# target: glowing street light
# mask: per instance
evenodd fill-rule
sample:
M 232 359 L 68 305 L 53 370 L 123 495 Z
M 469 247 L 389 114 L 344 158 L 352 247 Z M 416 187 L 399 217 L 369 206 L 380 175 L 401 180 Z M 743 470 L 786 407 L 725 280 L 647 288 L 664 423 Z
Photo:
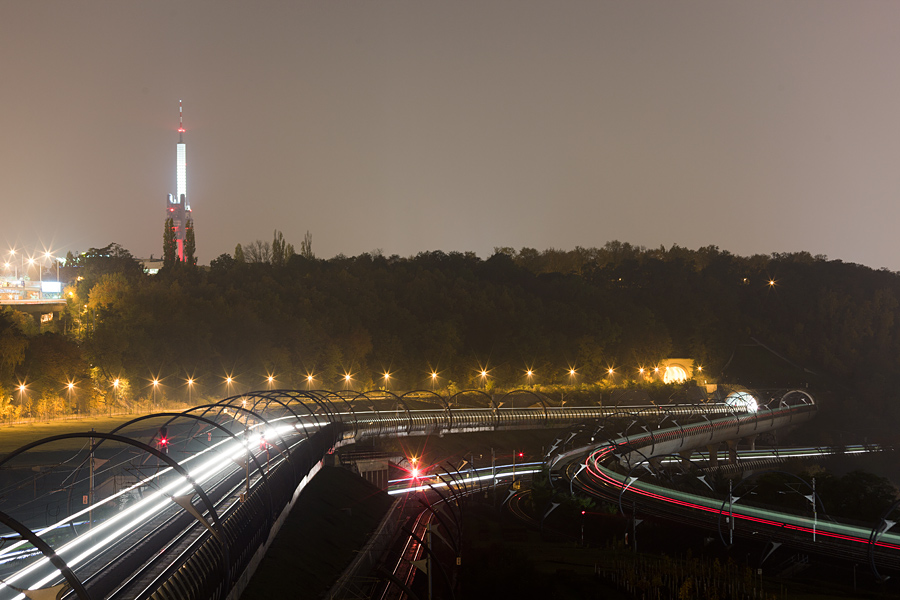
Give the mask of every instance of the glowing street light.
M 231 394 L 234 382 L 234 378 L 230 375 L 225 376 L 226 390 L 226 394 L 230 396 Z
M 156 404 L 156 392 L 159 385 L 159 381 L 157 377 L 152 380 L 152 385 L 153 387 L 152 392 L 152 396 L 151 411 L 153 406 L 154 405 Z
M 273 384 L 275 380 L 274 376 L 270 374 L 267 377 L 267 389 L 272 389 Z
M 348 389 L 351 384 L 352 380 L 352 375 L 349 373 L 345 373 L 343 377 L 344 387 L 344 389 Z
M 390 373 L 388 372 L 384 372 L 383 375 L 385 389 L 388 389 L 391 377 Z
M 112 383 L 114 390 L 114 401 L 117 405 L 119 398 L 118 394 L 120 381 L 117 377 Z M 112 414 L 113 404 L 109 404 L 109 410 L 111 416 Z
M 432 371 L 430 375 L 432 387 L 432 391 L 434 391 L 435 387 L 436 380 L 438 376 L 437 372 L 433 371 Z
M 66 391 L 67 399 L 70 405 L 71 405 L 71 397 L 74 392 L 75 388 L 75 383 L 72 381 L 68 381 L 66 387 Z
M 526 370 L 526 374 L 527 382 L 530 386 L 533 383 L 534 371 L 530 368 Z
M 191 377 L 186 380 L 189 392 L 189 405 L 193 404 L 192 403 L 192 390 L 194 382 L 193 378 Z
M 772 279 L 771 278 L 768 282 L 768 284 L 770 288 L 774 288 L 776 284 L 776 280 Z
M 45 251 L 44 257 L 47 259 L 54 260 L 56 261 L 56 277 L 57 283 L 59 280 L 59 261 L 55 259 L 55 258 L 49 251 Z
M 306 380 L 307 378 L 307 390 L 310 390 L 312 385 L 314 381 L 314 377 L 312 374 L 308 374 Z
M 27 262 L 29 266 L 33 266 L 35 264 L 35 260 L 32 256 L 27 259 Z M 39 267 L 39 279 L 42 283 L 42 271 Z

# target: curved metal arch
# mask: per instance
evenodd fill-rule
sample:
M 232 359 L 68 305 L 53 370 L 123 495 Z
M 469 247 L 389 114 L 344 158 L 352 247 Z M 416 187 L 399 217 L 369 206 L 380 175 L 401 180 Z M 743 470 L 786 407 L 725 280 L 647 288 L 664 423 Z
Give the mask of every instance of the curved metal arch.
M 806 391 L 801 389 L 792 389 L 785 392 L 779 399 L 779 407 L 786 407 L 806 405 L 813 405 L 813 406 L 817 404 L 813 396 Z M 798 405 L 791 404 L 787 404 L 784 399 L 791 394 L 800 394 L 804 396 L 809 399 L 809 402 L 804 402 Z
M 0 522 L 16 532 L 39 550 L 64 577 L 66 581 L 79 598 L 86 600 L 90 600 L 91 597 L 81 582 L 63 559 L 41 538 L 30 529 L 12 517 L 1 511 L 0 512 Z
M 413 394 L 424 394 L 427 396 L 434 396 L 445 408 L 445 410 L 449 410 L 449 398 L 446 402 L 442 396 L 433 390 L 425 390 L 422 389 L 418 390 L 411 390 L 404 393 L 397 398 L 402 401 L 408 412 L 408 418 L 410 418 L 410 427 L 408 431 L 411 430 L 411 416 L 409 413 L 409 409 L 404 399 Z
M 265 409 L 268 409 L 269 405 L 274 402 L 285 408 L 293 415 L 296 420 L 300 421 L 300 416 L 284 402 L 279 399 L 275 394 L 280 393 L 277 391 L 256 391 L 244 396 L 254 399 L 252 406 L 252 410 L 256 411 L 256 407 L 263 401 L 266 401 Z M 304 403 L 298 402 L 314 420 L 317 426 L 321 427 L 318 416 Z M 242 403 L 243 405 L 243 396 Z
M 329 417 L 331 423 L 338 422 L 336 406 L 329 400 L 308 391 L 300 390 L 287 390 L 283 392 L 289 397 L 294 398 L 300 396 L 308 398 L 318 405 L 322 407 L 325 412 Z
M 143 420 L 148 420 L 153 418 L 166 416 L 173 417 L 166 421 L 166 425 L 171 424 L 176 418 L 184 417 L 196 420 L 205 423 L 223 431 L 233 439 L 240 443 L 239 437 L 223 425 L 202 416 L 190 414 L 186 412 L 176 413 L 162 412 L 164 413 L 155 413 L 138 417 L 120 425 L 109 432 L 113 434 L 130 425 Z M 261 464 L 252 452 L 248 452 L 249 456 L 252 460 L 261 476 L 266 488 L 270 512 L 270 518 L 274 511 L 274 506 L 271 491 L 268 485 L 268 478 Z M 245 427 L 245 431 L 250 431 Z
M 869 537 L 868 548 L 868 557 L 872 571 L 878 582 L 886 581 L 887 577 L 881 576 L 876 566 L 874 553 L 877 542 L 879 536 L 887 531 L 887 517 L 898 508 L 900 508 L 900 500 L 897 500 L 887 509 L 873 526 L 872 530 Z
M 749 481 L 762 476 L 776 473 L 790 476 L 804 484 L 813 494 L 813 498 L 822 509 L 823 514 L 830 520 L 832 520 L 825 510 L 824 504 L 822 504 L 821 499 L 809 482 L 795 474 L 786 471 L 774 469 L 776 470 L 770 470 L 754 472 L 741 478 L 741 479 L 732 489 L 732 495 L 737 488 Z M 724 498 L 719 510 L 717 521 L 717 528 L 720 539 L 725 547 L 729 547 L 725 543 L 723 534 L 722 533 L 721 522 L 725 504 L 729 498 Z
M 316 421 L 317 425 L 321 426 L 318 413 L 310 410 L 307 403 L 299 400 L 298 396 L 303 396 L 309 398 L 315 405 L 323 410 L 324 416 L 329 423 L 333 423 L 335 420 L 329 407 L 320 400 L 311 395 L 306 395 L 304 391 L 281 390 L 270 390 L 272 391 L 259 392 L 259 397 L 268 399 L 272 401 L 280 402 L 278 398 L 289 398 L 304 408 Z M 293 410 L 289 408 L 288 404 L 281 403 L 287 408 L 296 415 Z
M 159 458 L 180 475 L 191 485 L 206 507 L 213 520 L 219 542 L 223 549 L 223 569 L 226 579 L 230 580 L 230 548 L 222 525 L 214 505 L 202 488 L 179 463 L 167 455 L 148 445 L 133 439 L 115 434 L 99 432 L 76 432 L 44 438 L 24 445 L 0 459 L 0 467 L 14 458 L 35 447 L 49 443 L 69 439 L 85 439 L 98 438 L 118 442 L 135 447 Z M 94 450 L 100 444 L 94 445 Z
M 539 403 L 543 406 L 546 414 L 547 405 L 543 398 L 535 392 L 531 390 L 523 389 L 517 389 L 504 393 L 499 399 L 500 403 L 506 398 L 516 395 L 528 395 L 532 396 L 537 399 Z
M 643 428 L 647 433 L 650 437 L 651 445 L 651 455 L 655 449 L 656 440 L 652 430 L 649 426 L 649 423 L 641 414 L 633 412 L 627 412 L 628 416 L 635 418 L 637 420 L 634 422 L 640 421 Z M 626 432 L 627 434 L 627 427 Z
M 255 418 L 264 423 L 268 426 L 270 422 L 255 412 L 242 406 L 237 406 L 229 404 L 221 404 L 224 400 L 217 403 L 208 404 L 195 406 L 185 410 L 182 414 L 188 414 L 197 409 L 203 408 L 205 409 L 201 416 L 206 414 L 212 408 L 229 408 L 246 412 Z M 284 439 L 284 436 L 279 435 L 279 440 L 284 448 L 284 458 L 293 464 L 290 448 Z M 309 439 L 309 433 L 304 429 L 304 435 Z M 282 449 L 277 451 L 282 454 Z
M 358 420 L 354 409 L 351 402 L 343 395 L 330 390 L 314 390 L 312 393 L 320 395 L 323 401 L 332 402 L 327 398 L 336 397 L 346 405 L 353 420 L 353 437 L 356 437 L 359 431 Z M 344 421 L 342 418 L 341 420 L 342 424 Z
M 493 410 L 497 408 L 493 395 L 489 394 L 483 390 L 475 389 L 467 389 L 465 390 L 461 390 L 452 395 L 448 397 L 447 401 L 448 403 L 452 401 L 457 397 L 464 394 L 475 394 L 484 396 L 488 399 L 489 405 Z

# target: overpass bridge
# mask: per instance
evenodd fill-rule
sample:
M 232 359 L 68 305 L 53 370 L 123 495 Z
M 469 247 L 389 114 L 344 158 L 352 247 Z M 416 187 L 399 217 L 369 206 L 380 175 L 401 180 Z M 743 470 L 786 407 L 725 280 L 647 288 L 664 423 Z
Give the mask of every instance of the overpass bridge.
M 13 480 L 1 480 L 0 522 L 6 527 L 0 552 L 0 599 L 37 597 L 32 589 L 67 598 L 238 598 L 302 490 L 337 449 L 363 439 L 485 431 L 541 429 L 587 430 L 585 424 L 601 424 L 607 433 L 614 423 L 628 424 L 618 437 L 608 452 L 565 449 L 578 435 L 560 443 L 559 457 L 548 456 L 554 467 L 584 459 L 598 473 L 603 457 L 616 455 L 622 465 L 635 465 L 647 458 L 757 434 L 805 422 L 817 412 L 814 403 L 784 404 L 785 394 L 771 407 L 748 413 L 747 407 L 722 404 L 610 407 L 559 407 L 532 391 L 518 391 L 498 400 L 475 390 L 446 398 L 429 391 L 404 394 L 319 392 L 276 390 L 231 397 L 179 413 L 161 413 L 139 417 L 109 432 L 87 432 L 49 437 L 27 445 L 0 459 L 0 474 L 9 474 Z M 34 472 L 32 481 L 15 481 L 20 473 Z

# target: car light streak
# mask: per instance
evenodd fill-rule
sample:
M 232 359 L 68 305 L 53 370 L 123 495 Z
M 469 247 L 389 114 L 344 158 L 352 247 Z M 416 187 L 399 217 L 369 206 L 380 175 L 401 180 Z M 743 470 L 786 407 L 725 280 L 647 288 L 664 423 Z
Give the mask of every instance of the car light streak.
M 449 483 L 442 480 L 439 480 L 428 485 L 422 485 L 406 488 L 389 490 L 388 494 L 393 495 L 397 495 L 421 491 L 426 491 L 435 488 L 443 488 L 452 486 L 458 488 L 470 482 L 474 482 L 497 478 L 513 476 L 512 470 L 501 473 L 490 473 L 473 477 L 466 477 L 460 480 L 451 480 Z M 535 468 L 526 468 L 521 470 L 517 467 L 514 475 L 523 474 L 532 474 L 542 471 L 542 466 Z M 412 480 L 412 478 L 406 478 L 398 480 L 393 480 L 393 482 L 407 482 Z M 541 465 L 541 463 L 529 463 L 532 465 Z
M 64 558 L 71 569 L 77 566 L 140 525 L 147 522 L 165 509 L 173 507 L 170 497 L 194 491 L 194 486 L 180 476 L 140 501 L 55 550 L 56 554 Z M 224 446 L 222 454 L 216 455 L 187 473 L 200 487 L 227 468 L 236 466 L 234 461 L 253 451 L 254 441 L 244 442 L 229 438 L 216 443 L 179 463 L 185 465 L 220 446 Z M 150 482 L 172 471 L 172 467 L 166 467 L 155 474 L 140 481 L 101 502 L 81 510 L 57 523 L 39 531 L 39 535 L 60 526 L 121 495 Z M 44 557 L 0 582 L 0 591 L 10 583 L 15 583 L 33 572 L 50 564 L 48 558 Z M 283 434 L 294 431 L 293 425 L 280 425 L 266 430 L 265 436 L 259 435 L 257 439 L 282 439 Z M 75 549 L 128 518 L 135 516 L 74 557 L 68 557 Z M 61 574 L 55 567 L 51 572 L 32 585 L 39 588 L 59 578 Z M 0 552 L 0 558 L 28 542 L 23 540 Z M 17 599 L 26 597 L 20 594 Z
M 815 529 L 796 522 L 806 519 L 788 514 L 749 506 L 732 507 L 728 510 L 721 509 L 718 502 L 705 497 L 663 488 L 659 486 L 634 479 L 626 483 L 627 478 L 603 466 L 600 461 L 612 458 L 615 449 L 623 446 L 620 439 L 595 449 L 587 457 L 585 461 L 587 476 L 598 484 L 654 500 L 719 516 L 732 516 L 736 519 L 802 533 L 808 533 L 848 542 L 869 544 L 868 531 L 851 525 L 825 521 L 818 523 Z M 781 457 L 800 456 L 808 456 L 814 453 L 825 454 L 837 452 L 816 448 L 808 448 L 776 454 Z M 632 450 L 641 443 L 652 443 L 652 436 L 643 435 L 628 439 L 628 449 Z M 880 540 L 875 542 L 878 547 L 894 550 L 900 550 L 900 544 Z M 846 454 L 855 454 L 874 451 L 861 446 L 847 448 Z M 837 531 L 837 529 L 865 531 L 865 536 Z M 751 512 L 773 515 L 771 519 L 755 516 Z M 707 427 L 717 427 L 721 425 L 712 421 Z M 703 427 L 698 427 L 698 431 L 702 431 Z M 653 490 L 662 490 L 660 494 Z M 677 495 L 688 500 L 675 497 Z

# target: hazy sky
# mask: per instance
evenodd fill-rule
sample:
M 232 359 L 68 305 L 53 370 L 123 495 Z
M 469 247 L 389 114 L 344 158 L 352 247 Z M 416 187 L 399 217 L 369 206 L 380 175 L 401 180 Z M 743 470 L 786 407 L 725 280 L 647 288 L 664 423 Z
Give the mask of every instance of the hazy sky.
M 900 1 L 860 1 L 528 1 L 108 2 L 1 2 L 0 12 L 0 195 L 5 243 L 28 249 L 44 245 L 63 252 L 119 242 L 138 256 L 160 255 L 166 194 L 174 191 L 178 99 L 184 99 L 189 191 L 201 264 L 254 239 L 270 240 L 276 227 L 297 247 L 308 229 L 319 257 L 379 250 L 404 256 L 427 250 L 471 250 L 484 257 L 496 246 L 558 247 L 597 246 L 613 239 L 644 245 L 718 246 L 738 254 L 805 251 L 900 271 L 900 61 Z

